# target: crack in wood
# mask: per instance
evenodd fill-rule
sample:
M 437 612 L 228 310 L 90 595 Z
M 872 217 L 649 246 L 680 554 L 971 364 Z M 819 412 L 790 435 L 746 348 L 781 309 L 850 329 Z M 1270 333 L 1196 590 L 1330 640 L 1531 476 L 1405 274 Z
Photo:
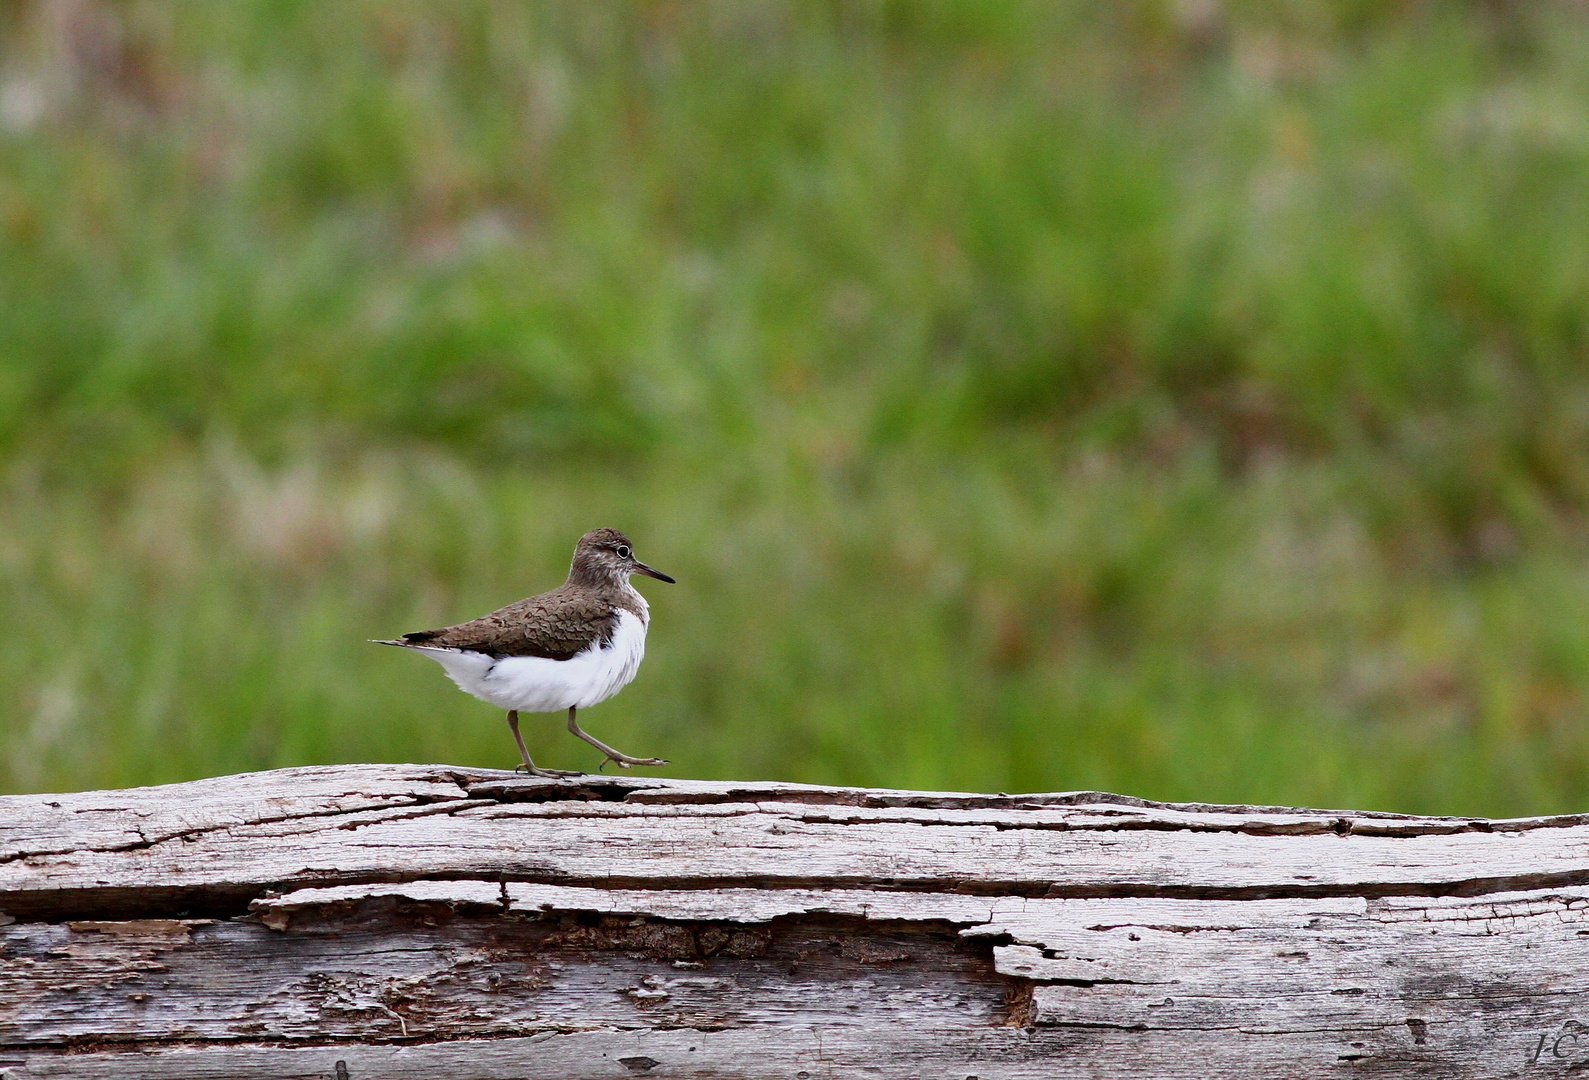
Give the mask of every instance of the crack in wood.
M 152 837 L 147 835 L 139 823 L 131 823 L 127 826 L 138 834 L 139 841 L 101 846 L 88 845 L 55 849 L 21 850 L 0 854 L 0 865 L 21 860 L 85 853 L 101 853 L 108 854 L 141 850 L 176 841 L 190 841 L 209 834 L 228 831 L 245 826 L 256 826 L 325 819 L 384 808 L 364 808 L 361 812 L 338 808 L 318 811 L 309 811 L 255 818 L 242 822 L 229 822 L 177 831 Z M 490 804 L 492 799 L 472 799 L 460 793 L 456 808 L 449 800 L 415 797 L 389 809 L 397 810 L 410 806 L 434 807 L 434 812 L 452 812 L 456 809 Z M 71 811 L 75 814 L 103 810 L 107 808 L 87 808 Z M 337 828 L 348 828 L 354 826 L 344 825 Z M 359 793 L 348 793 L 349 797 Z

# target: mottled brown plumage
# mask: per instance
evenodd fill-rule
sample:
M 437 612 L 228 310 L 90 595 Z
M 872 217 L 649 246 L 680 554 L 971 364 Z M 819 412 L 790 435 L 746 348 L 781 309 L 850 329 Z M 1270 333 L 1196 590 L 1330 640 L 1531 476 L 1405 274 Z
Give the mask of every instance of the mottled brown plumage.
M 566 661 L 594 643 L 610 645 L 618 602 L 610 596 L 589 589 L 565 584 L 557 589 L 519 601 L 465 623 L 436 630 L 403 634 L 403 643 L 468 649 L 496 656 L 532 656 Z

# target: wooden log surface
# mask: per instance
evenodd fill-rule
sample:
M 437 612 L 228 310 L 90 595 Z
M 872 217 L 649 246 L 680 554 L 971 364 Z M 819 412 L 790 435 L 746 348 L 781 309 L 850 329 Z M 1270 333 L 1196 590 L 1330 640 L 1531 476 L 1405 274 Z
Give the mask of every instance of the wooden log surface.
M 557 782 L 445 767 L 381 765 L 292 769 L 136 790 L 0 798 L 0 1080 L 40 1077 L 263 1078 L 878 1077 L 1512 1077 L 1589 1071 L 1589 819 L 1580 816 L 1492 821 L 1266 807 L 1157 804 L 1109 794 L 977 795 L 595 776 Z

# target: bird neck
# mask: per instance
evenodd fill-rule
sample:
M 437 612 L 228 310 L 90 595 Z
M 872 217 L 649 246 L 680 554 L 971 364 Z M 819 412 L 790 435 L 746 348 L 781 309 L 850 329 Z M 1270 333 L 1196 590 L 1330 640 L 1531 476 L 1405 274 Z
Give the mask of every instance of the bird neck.
M 568 584 L 590 589 L 606 591 L 621 591 L 629 588 L 627 573 L 593 559 L 583 559 L 576 556 L 571 566 L 567 580 Z

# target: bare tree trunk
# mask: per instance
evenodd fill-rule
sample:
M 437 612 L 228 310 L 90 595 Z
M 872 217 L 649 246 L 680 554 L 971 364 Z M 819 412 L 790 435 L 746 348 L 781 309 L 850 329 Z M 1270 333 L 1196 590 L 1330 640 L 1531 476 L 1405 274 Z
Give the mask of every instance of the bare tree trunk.
M 950 1078 L 1357 1076 L 1498 1078 L 1589 1069 L 1589 820 L 1579 817 L 1484 821 L 1244 806 L 1166 805 L 1099 793 L 1000 796 L 593 777 L 558 782 L 434 766 L 349 766 L 284 770 L 156 788 L 0 799 L 0 1077 L 394 1080 L 605 1077 Z

